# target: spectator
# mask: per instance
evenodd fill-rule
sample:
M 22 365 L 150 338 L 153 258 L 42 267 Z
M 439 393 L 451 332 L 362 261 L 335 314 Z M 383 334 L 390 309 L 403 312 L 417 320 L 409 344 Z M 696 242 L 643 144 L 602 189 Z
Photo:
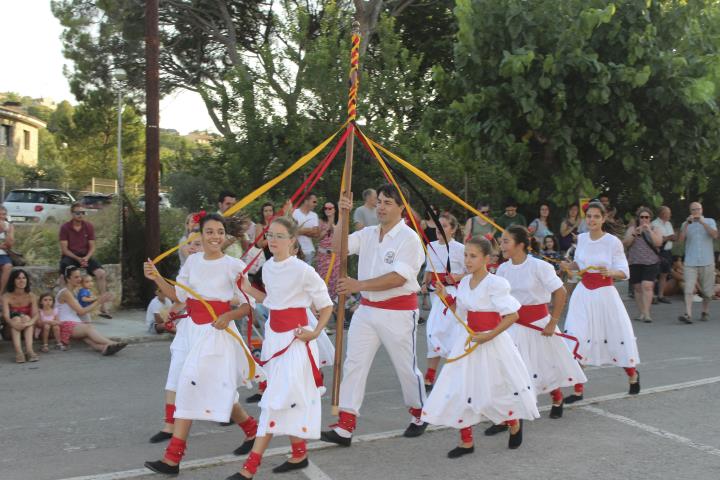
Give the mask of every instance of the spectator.
M 377 201 L 377 194 L 375 190 L 370 188 L 363 191 L 362 194 L 364 204 L 356 209 L 353 216 L 355 226 L 355 230 L 359 230 L 367 226 L 371 226 L 378 225 L 379 223 L 376 213 Z
M 579 207 L 576 203 L 569 207 L 568 212 L 560 227 L 560 231 L 559 248 L 561 253 L 566 253 L 572 246 L 576 244 L 577 236 L 579 233 L 578 229 L 581 221 L 579 213 Z
M 434 213 L 435 217 L 439 217 L 439 212 L 433 205 L 429 205 L 432 212 L 428 211 L 425 212 L 425 219 L 421 220 L 420 226 L 423 231 L 423 242 L 427 244 L 438 240 L 437 231 L 438 227 L 434 221 L 432 213 Z
M 42 343 L 41 352 L 45 353 L 49 352 L 49 335 L 51 331 L 56 342 L 56 348 L 64 351 L 65 347 L 60 340 L 60 323 L 58 319 L 58 314 L 53 296 L 49 293 L 41 295 L 38 302 L 39 312 L 39 316 L 35 326 L 35 331 L 36 339 L 40 334 L 42 338 Z
M 92 348 L 105 356 L 113 355 L 127 346 L 127 344 L 111 341 L 99 333 L 92 324 L 83 323 L 79 315 L 84 315 L 101 304 L 110 300 L 111 295 L 106 292 L 100 295 L 96 302 L 87 307 L 81 307 L 72 291 L 81 285 L 82 277 L 79 267 L 71 265 L 67 267 L 64 276 L 66 287 L 61 289 L 56 296 L 56 301 L 58 312 L 58 318 L 60 322 L 60 333 L 61 341 L 67 348 L 71 339 L 82 340 Z
M 522 214 L 517 213 L 518 203 L 513 199 L 508 199 L 505 203 L 505 213 L 499 217 L 496 222 L 502 229 L 506 229 L 512 225 L 518 225 L 527 226 L 527 222 L 525 218 Z M 501 236 L 502 232 L 496 232 L 495 237 L 498 238 Z
M 598 200 L 605 208 L 608 213 L 612 208 L 610 202 L 609 196 L 606 194 L 601 194 L 598 198 Z
M 93 281 L 91 275 L 82 275 L 82 282 L 80 288 L 76 290 L 76 297 L 79 303 L 82 307 L 86 307 L 97 301 L 97 298 L 93 294 L 92 290 L 93 286 Z M 88 313 L 82 316 L 84 322 L 92 322 L 92 313 Z
M 179 245 L 178 254 L 180 262 L 180 268 L 184 264 L 187 258 L 191 253 L 195 253 L 194 248 L 194 242 L 187 242 L 191 235 L 198 232 L 198 218 L 197 220 L 198 213 L 191 213 L 186 217 L 184 234 L 179 241 Z M 199 233 L 197 236 L 199 239 Z
M 8 254 L 7 250 L 11 248 L 14 242 L 14 227 L 7 219 L 7 210 L 5 206 L 0 206 L 0 292 L 4 292 L 8 282 L 12 268 L 12 262 Z
M 695 285 L 699 283 L 703 306 L 700 321 L 709 321 L 709 311 L 710 301 L 714 293 L 714 280 L 715 274 L 713 241 L 718 238 L 718 230 L 714 219 L 704 217 L 702 205 L 697 201 L 690 204 L 690 215 L 681 227 L 679 241 L 685 241 L 684 274 L 685 281 L 684 296 L 686 313 L 678 318 L 685 323 L 692 323 L 692 304 Z
M 339 212 L 336 203 L 332 201 L 326 201 L 320 214 L 320 239 L 318 243 L 316 265 L 316 269 L 318 273 L 323 279 L 327 279 L 327 274 L 330 267 L 332 256 L 333 238 L 335 225 L 337 225 Z M 332 299 L 336 298 L 335 285 L 338 277 L 339 267 L 338 269 L 339 262 L 336 258 L 331 275 L 327 283 L 329 294 Z
M 145 322 L 149 333 L 163 333 L 167 331 L 166 324 L 170 310 L 174 303 L 158 288 L 156 288 L 155 296 L 148 305 Z
M 549 222 L 550 208 L 548 204 L 541 204 L 539 210 L 539 217 L 532 221 L 528 227 L 528 231 L 537 241 L 541 246 L 547 236 L 552 236 L 553 234 L 549 227 Z
M 486 218 L 492 220 L 491 215 L 491 210 L 489 204 L 484 202 L 479 202 L 476 207 L 482 216 L 474 216 L 469 218 L 466 222 L 464 230 L 464 237 L 466 241 L 474 237 L 487 237 L 488 235 L 492 236 L 497 232 L 494 226 L 486 220 Z
M 628 260 L 630 272 L 629 284 L 634 291 L 634 297 L 641 315 L 636 320 L 648 323 L 652 322 L 650 311 L 652 303 L 654 284 L 659 272 L 660 257 L 658 248 L 662 245 L 662 232 L 652 225 L 652 211 L 646 207 L 640 207 L 636 213 L 636 222 L 628 228 L 623 239 L 623 244 L 628 250 Z
M 233 192 L 227 191 L 222 191 L 218 196 L 218 212 L 222 215 L 237 202 L 237 196 Z
M 318 203 L 317 196 L 313 194 L 309 194 L 304 200 L 300 207 L 294 210 L 292 215 L 299 227 L 297 240 L 304 255 L 304 260 L 308 265 L 313 265 L 315 250 L 313 239 L 319 237 L 319 220 L 318 216 L 314 211 Z
M 261 219 L 259 224 L 262 232 L 267 228 L 275 214 L 274 204 L 267 202 L 262 204 L 260 212 L 261 214 Z M 257 247 L 263 249 L 265 256 L 266 260 L 272 257 L 272 254 L 269 249 L 268 245 L 267 240 L 263 234 L 257 241 Z M 260 232 L 256 230 L 256 234 L 257 236 Z
M 673 258 L 672 254 L 673 242 L 676 238 L 675 232 L 671 222 L 671 208 L 662 205 L 658 211 L 658 217 L 651 223 L 663 235 L 663 243 L 660 250 L 660 274 L 658 278 L 658 302 L 668 304 L 672 302 L 664 294 L 673 263 Z
M 38 319 L 37 299 L 30 289 L 30 281 L 26 272 L 20 268 L 12 271 L 8 280 L 6 291 L 3 295 L 3 317 L 11 329 L 12 341 L 16 356 L 16 363 L 35 362 L 40 359 L 33 349 L 33 341 L 34 325 Z M 25 344 L 25 353 L 23 353 L 22 339 Z
M 72 219 L 61 226 L 59 234 L 60 246 L 62 254 L 60 265 L 60 274 L 63 276 L 68 267 L 73 266 L 83 268 L 96 279 L 98 290 L 103 298 L 107 292 L 107 280 L 106 273 L 101 264 L 92 257 L 96 249 L 94 228 L 91 223 L 83 219 L 86 213 L 81 204 L 77 202 L 72 204 L 71 209 Z M 104 302 L 100 302 L 100 316 L 108 319 L 112 318 L 105 308 Z
M 558 249 L 557 242 L 553 235 L 548 235 L 543 239 L 541 253 L 545 258 L 545 259 L 556 260 L 556 262 L 550 262 L 554 267 L 557 273 L 560 274 L 560 262 L 563 258 Z
M 250 245 L 244 234 L 241 239 L 228 234 L 226 234 L 226 239 L 223 245 L 222 249 L 225 254 L 237 258 L 242 258 L 244 250 Z M 226 191 L 222 191 L 218 196 L 218 209 L 217 213 L 224 216 L 228 209 L 229 209 L 237 203 L 237 197 L 234 192 Z M 246 233 L 250 235 L 254 238 L 255 224 L 251 221 Z M 199 224 L 200 218 L 196 218 Z

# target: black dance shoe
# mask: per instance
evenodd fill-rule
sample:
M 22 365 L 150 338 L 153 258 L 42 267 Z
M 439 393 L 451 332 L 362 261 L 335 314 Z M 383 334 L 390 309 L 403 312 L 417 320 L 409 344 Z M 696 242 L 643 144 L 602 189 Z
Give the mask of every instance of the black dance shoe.
M 261 393 L 257 393 L 245 399 L 246 404 L 247 403 L 257 403 L 262 399 L 262 395 Z
M 239 455 L 244 455 L 250 452 L 254 445 L 255 439 L 255 438 L 249 440 L 245 440 L 242 444 L 233 451 L 233 454 L 236 455 L 241 456 Z
M 629 386 L 629 392 L 627 392 L 631 395 L 635 395 L 639 394 L 640 390 L 640 376 L 639 372 L 640 371 L 636 372 L 637 376 L 637 380 L 635 383 L 631 383 Z
M 562 418 L 563 414 L 563 412 L 564 402 L 559 405 L 552 405 L 551 412 L 550 410 L 549 418 L 553 419 L 557 419 Z
M 504 424 L 496 425 L 492 425 L 483 431 L 486 436 L 492 436 L 497 434 L 508 430 L 508 426 Z
M 246 477 L 241 474 L 238 472 L 236 472 L 236 473 L 226 478 L 225 480 L 252 480 L 253 477 Z
M 584 396 L 582 395 L 573 394 L 564 398 L 563 403 L 568 404 L 570 404 L 583 400 Z
M 434 384 L 426 384 L 424 385 L 426 393 L 428 394 L 433 390 Z
M 287 461 L 280 465 L 273 468 L 272 471 L 275 473 L 285 473 L 290 471 L 302 469 L 307 467 L 309 463 L 308 459 L 306 458 L 299 462 L 294 463 Z
M 508 444 L 508 449 L 515 449 L 519 448 L 522 443 L 523 424 L 523 420 L 520 418 L 519 423 L 520 427 L 517 433 L 509 435 Z
M 458 458 L 464 455 L 474 453 L 474 445 L 470 447 L 461 447 L 459 446 L 455 448 L 448 452 L 447 457 L 453 459 Z
M 352 437 L 346 438 L 341 436 L 333 430 L 323 431 L 322 430 L 320 439 L 323 441 L 336 444 L 341 446 L 348 447 L 351 445 Z
M 428 422 L 424 422 L 420 425 L 412 423 L 408 426 L 403 434 L 404 437 L 408 438 L 412 438 L 421 436 L 425 431 L 428 425 Z
M 145 467 L 154 472 L 174 476 L 179 474 L 179 465 L 171 466 L 161 460 L 156 461 L 146 461 L 144 464 Z
M 149 441 L 151 443 L 160 443 L 168 440 L 173 437 L 172 436 L 173 434 L 168 432 L 160 431 L 151 437 Z

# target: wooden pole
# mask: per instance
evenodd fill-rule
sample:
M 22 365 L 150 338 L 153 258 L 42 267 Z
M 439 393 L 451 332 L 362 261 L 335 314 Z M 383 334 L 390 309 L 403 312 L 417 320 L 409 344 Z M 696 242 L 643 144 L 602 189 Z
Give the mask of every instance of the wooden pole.
M 336 333 L 334 367 L 331 404 L 333 415 L 339 414 L 339 401 L 340 385 L 342 378 L 342 372 L 344 329 L 346 295 L 340 294 L 338 298 L 338 308 L 336 318 Z M 359 32 L 359 22 L 355 21 L 353 25 L 352 43 L 349 81 L 350 91 L 348 105 L 348 117 L 351 122 L 347 127 L 353 129 L 356 116 L 358 79 L 360 37 Z M 341 227 L 341 239 L 339 259 L 339 278 L 347 278 L 347 267 L 348 243 L 350 212 L 341 209 L 339 219 Z M 352 180 L 354 135 L 352 131 L 346 138 L 345 152 L 346 156 L 343 173 L 344 183 L 341 190 L 341 197 L 352 198 Z
M 159 0 L 146 0 L 145 16 L 146 90 L 146 161 L 145 184 L 145 225 L 146 257 L 154 259 L 160 252 L 159 201 L 159 24 Z

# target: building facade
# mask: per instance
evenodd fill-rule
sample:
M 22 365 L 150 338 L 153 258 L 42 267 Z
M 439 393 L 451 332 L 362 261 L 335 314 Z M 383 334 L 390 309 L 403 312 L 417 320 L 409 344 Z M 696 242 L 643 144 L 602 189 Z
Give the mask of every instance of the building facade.
M 20 106 L 0 105 L 0 159 L 27 166 L 36 166 L 38 162 L 39 130 L 46 127 L 45 122 L 29 115 L 23 111 Z

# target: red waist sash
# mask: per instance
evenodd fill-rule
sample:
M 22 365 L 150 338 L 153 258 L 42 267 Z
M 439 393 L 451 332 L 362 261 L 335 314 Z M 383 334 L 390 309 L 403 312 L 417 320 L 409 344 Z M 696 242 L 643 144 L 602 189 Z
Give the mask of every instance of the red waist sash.
M 497 312 L 468 311 L 467 316 L 468 327 L 475 332 L 493 330 L 501 322 L 501 315 Z
M 522 305 L 518 312 L 519 318 L 517 322 L 522 325 L 528 325 L 534 322 L 544 318 L 549 315 L 549 310 L 547 304 L 540 304 L 536 305 Z
M 298 307 L 279 310 L 270 310 L 270 326 L 273 331 L 280 333 L 290 331 L 296 328 L 308 326 L 307 309 Z
M 458 283 L 452 278 L 451 274 L 445 273 L 438 273 L 431 276 L 431 286 L 435 286 L 440 283 L 446 286 L 453 286 Z
M 613 285 L 613 280 L 611 277 L 602 275 L 602 274 L 594 272 L 587 272 L 582 275 L 581 283 L 588 289 L 592 290 L 604 287 Z
M 200 301 L 189 297 L 186 301 L 186 307 L 187 311 L 194 323 L 201 325 L 211 323 L 213 322 L 213 318 L 207 307 Z M 218 316 L 231 310 L 230 301 L 219 301 L 207 300 L 205 302 L 211 306 L 217 316 Z
M 380 301 L 371 301 L 362 296 L 359 304 L 363 305 L 386 310 L 414 310 L 418 309 L 418 301 L 417 294 L 413 293 L 413 294 L 404 295 Z

